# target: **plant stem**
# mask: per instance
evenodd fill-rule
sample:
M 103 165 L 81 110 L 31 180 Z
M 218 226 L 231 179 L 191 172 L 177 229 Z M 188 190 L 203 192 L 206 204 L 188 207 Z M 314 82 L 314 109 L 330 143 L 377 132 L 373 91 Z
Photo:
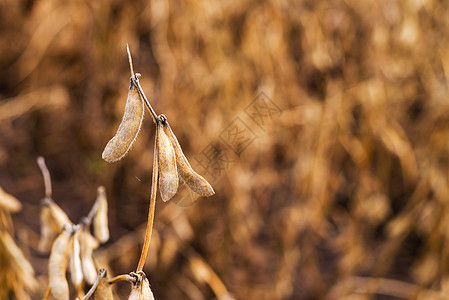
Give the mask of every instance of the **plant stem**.
M 141 254 L 136 272 L 137 273 L 143 270 L 144 262 L 145 264 L 147 254 L 151 239 L 152 232 L 154 221 L 154 217 L 156 198 L 157 193 L 158 171 L 158 152 L 159 150 L 157 142 L 158 138 L 158 133 L 156 129 L 155 140 L 154 155 L 153 164 L 152 185 L 151 189 L 150 204 L 148 218 L 146 231 L 145 238 Z
M 131 54 L 129 49 L 128 42 L 126 45 L 127 54 L 128 54 L 129 63 L 130 67 L 131 77 L 134 77 L 135 76 L 134 73 L 133 67 Z
M 99 186 L 97 189 L 97 197 L 95 202 L 88 214 L 87 217 L 83 218 L 82 222 L 83 222 L 86 227 L 89 227 L 92 221 L 92 220 L 96 213 L 99 207 L 101 199 L 101 197 L 106 197 L 105 193 L 105 189 L 103 186 Z
M 119 275 L 112 278 L 108 281 L 109 285 L 111 285 L 121 281 L 125 281 L 134 282 L 135 278 L 127 274 L 121 274 L 123 275 Z
M 106 276 L 106 269 L 103 268 L 99 270 L 99 273 L 96 280 L 88 292 L 82 299 L 83 300 L 88 300 L 93 294 L 96 290 L 99 283 L 102 278 Z
M 47 167 L 45 163 L 45 159 L 41 156 L 40 155 L 37 159 L 37 162 L 42 173 L 44 182 L 45 192 L 45 198 L 51 198 L 52 194 L 52 188 L 50 175 Z
M 145 95 L 139 81 L 140 74 L 139 73 L 135 74 L 133 68 L 132 59 L 128 44 L 126 46 L 129 61 L 131 76 L 131 84 L 133 84 L 137 87 L 139 94 L 141 98 L 144 102 L 147 108 L 151 114 L 154 124 L 156 124 L 157 126 L 158 119 L 157 115 Z
M 155 140 L 153 167 L 152 184 L 151 189 L 150 204 L 146 231 L 145 238 L 141 254 L 136 272 L 137 273 L 143 270 L 147 255 L 151 239 L 152 232 L 154 221 L 154 217 L 156 198 L 157 193 L 158 171 L 158 147 L 157 143 L 158 135 L 156 129 Z M 131 83 L 137 87 L 139 94 L 141 98 L 151 115 L 153 121 L 156 126 L 160 121 L 160 119 L 155 112 L 150 103 L 146 97 L 142 88 L 139 81 L 140 73 L 134 73 L 131 54 L 127 44 L 127 50 L 129 62 L 131 73 Z
M 141 86 L 138 78 L 140 75 L 138 72 L 135 76 L 131 77 L 131 80 L 135 85 L 138 89 L 138 91 L 147 108 L 150 113 L 154 123 L 155 124 L 157 125 L 159 119 L 157 115 L 152 107 L 150 103 L 146 97 Z

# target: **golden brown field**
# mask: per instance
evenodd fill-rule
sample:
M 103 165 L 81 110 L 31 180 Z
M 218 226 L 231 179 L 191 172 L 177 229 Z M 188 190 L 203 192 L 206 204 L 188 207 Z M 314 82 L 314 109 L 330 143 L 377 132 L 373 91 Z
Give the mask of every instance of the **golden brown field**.
M 13 284 L 0 274 L 0 299 L 42 299 L 48 283 L 48 256 L 36 251 L 40 233 L 39 214 L 45 186 L 35 158 L 44 156 L 52 178 L 54 200 L 74 222 L 79 222 L 95 201 L 97 186 L 104 185 L 108 196 L 110 240 L 93 253 L 99 265 L 107 268 L 109 276 L 128 273 L 136 269 L 141 249 L 150 196 L 155 128 L 147 111 L 139 137 L 126 157 L 112 165 L 102 160 L 101 153 L 121 121 L 128 89 L 130 72 L 125 47 L 127 42 L 133 55 L 134 71 L 143 74 L 139 81 L 156 112 L 165 114 L 193 168 L 211 183 L 217 195 L 199 200 L 195 205 L 184 208 L 157 199 L 154 231 L 145 268 L 155 299 L 229 299 L 229 294 L 238 299 L 448 299 L 449 291 L 449 2 L 432 0 L 408 1 L 387 0 L 373 1 L 122 1 L 2 0 L 0 6 L 0 187 L 21 201 L 22 209 L 12 215 L 13 237 L 33 267 L 38 285 L 15 296 L 14 285 L 25 279 L 22 274 Z M 114 284 L 116 299 L 125 299 L 131 290 L 129 282 Z M 9 268 L 9 260 L 0 246 L 0 270 Z M 185 187 L 177 197 L 190 197 Z

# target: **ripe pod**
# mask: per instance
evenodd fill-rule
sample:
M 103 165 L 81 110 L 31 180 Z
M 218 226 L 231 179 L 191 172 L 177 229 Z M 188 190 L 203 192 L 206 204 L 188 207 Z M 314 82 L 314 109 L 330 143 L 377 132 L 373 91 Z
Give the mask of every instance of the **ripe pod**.
M 73 225 L 67 215 L 54 201 L 50 199 L 48 203 L 53 221 L 54 221 L 57 227 L 58 232 L 62 230 L 65 224 L 72 225 Z M 45 202 L 44 203 L 45 206 Z
M 162 122 L 158 122 L 157 127 L 157 144 L 156 148 L 158 153 L 159 175 L 159 187 L 162 199 L 166 201 L 170 200 L 176 193 L 178 188 L 178 181 L 179 181 L 177 168 L 176 163 L 176 158 L 174 150 L 172 145 L 169 139 L 163 129 Z
M 82 230 L 80 233 L 81 258 L 82 268 L 85 280 L 85 281 L 91 285 L 94 283 L 97 277 L 97 269 L 93 260 L 92 254 L 94 249 L 98 248 L 99 244 L 97 240 L 86 230 Z
M 6 284 L 11 283 L 12 285 L 16 284 L 15 280 L 18 280 L 17 285 L 22 285 L 31 290 L 35 290 L 38 284 L 35 278 L 35 273 L 33 267 L 25 256 L 22 250 L 16 243 L 12 237 L 8 232 L 1 230 L 0 233 L 0 252 L 2 256 L 2 265 L 1 270 L 3 278 L 1 283 Z M 14 274 L 14 277 L 9 275 Z
M 99 201 L 99 205 L 93 221 L 94 234 L 100 243 L 104 243 L 109 240 L 108 217 L 108 205 L 105 191 L 105 187 L 100 186 L 97 191 L 97 201 Z
M 4 209 L 10 212 L 16 212 L 20 210 L 22 206 L 20 202 L 16 198 L 11 195 L 7 193 L 0 187 L 0 208 Z
M 98 300 L 113 300 L 113 297 L 111 285 L 109 284 L 106 272 L 106 269 L 100 269 L 99 273 L 105 273 L 103 277 L 100 279 L 99 283 L 95 292 L 95 299 Z
M 123 117 L 116 134 L 108 143 L 103 151 L 102 158 L 108 162 L 114 162 L 119 160 L 124 157 L 131 147 L 137 136 L 141 126 L 144 114 L 144 104 L 139 95 L 138 89 L 132 81 L 129 89 L 128 96 Z
M 149 282 L 144 273 L 140 280 L 137 281 L 133 286 L 130 294 L 128 300 L 154 300 L 154 298 L 152 292 L 150 288 Z
M 70 250 L 70 240 L 72 231 L 70 226 L 66 226 L 60 235 L 56 239 L 53 244 L 49 260 L 49 286 L 51 290 L 49 298 L 51 300 L 60 300 L 69 299 L 69 287 L 66 278 L 66 273 L 68 262 L 67 263 Z
M 42 207 L 40 215 L 41 227 L 41 237 L 39 242 L 38 249 L 41 253 L 47 253 L 50 249 L 55 236 L 63 229 L 65 224 L 70 226 L 73 224 L 65 213 L 52 199 L 48 198 L 44 198 L 42 202 Z
M 163 127 L 164 131 L 168 137 L 170 141 L 173 146 L 175 152 L 177 167 L 178 171 L 181 178 L 191 190 L 198 194 L 202 196 L 210 196 L 216 193 L 208 182 L 200 175 L 193 170 L 184 154 L 178 141 L 176 137 L 170 127 L 169 123 L 165 120 Z
M 42 253 L 47 253 L 51 250 L 52 243 L 57 233 L 56 226 L 52 219 L 51 212 L 49 207 L 45 205 L 42 208 L 40 214 L 41 230 L 41 234 L 38 246 L 38 251 Z
M 82 298 L 84 295 L 83 287 L 84 289 L 83 278 L 84 278 L 82 270 L 80 255 L 79 230 L 73 235 L 71 246 L 69 258 L 70 263 L 69 264 L 69 269 L 71 276 L 71 281 L 73 285 L 76 289 L 78 298 Z

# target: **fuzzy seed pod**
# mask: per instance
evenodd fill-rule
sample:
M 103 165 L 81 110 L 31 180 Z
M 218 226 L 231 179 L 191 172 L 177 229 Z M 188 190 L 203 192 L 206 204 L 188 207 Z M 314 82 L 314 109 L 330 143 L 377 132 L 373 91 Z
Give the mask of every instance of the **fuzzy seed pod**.
M 71 226 L 73 225 L 67 215 L 55 202 L 51 200 L 51 201 L 48 202 L 48 206 L 49 206 L 52 218 L 55 223 L 57 227 L 58 232 L 62 230 L 65 224 L 67 224 Z M 46 205 L 45 202 L 44 205 Z
M 57 234 L 63 230 L 65 224 L 71 227 L 72 223 L 68 217 L 65 213 L 53 200 L 49 198 L 45 198 L 42 202 L 42 207 L 40 215 L 41 227 L 41 237 L 38 246 L 38 250 L 42 253 L 47 253 L 50 249 L 54 239 Z
M 119 160 L 124 157 L 131 147 L 137 136 L 141 126 L 144 114 L 144 104 L 139 95 L 138 89 L 132 81 L 129 89 L 128 96 L 123 117 L 116 134 L 108 143 L 103 151 L 102 158 L 108 162 L 114 162 Z
M 1 272 L 7 272 L 8 270 L 15 274 L 11 279 L 13 282 L 14 278 L 19 278 L 21 282 L 20 284 L 24 284 L 28 289 L 33 290 L 38 286 L 37 282 L 35 278 L 35 273 L 33 267 L 23 253 L 23 252 L 15 242 L 11 235 L 5 231 L 0 231 L 0 254 L 2 258 L 8 260 L 6 264 L 8 267 L 5 266 L 5 262 L 3 260 L 2 263 Z M 7 276 L 5 273 L 2 274 Z
M 172 145 L 169 139 L 163 129 L 163 125 L 160 121 L 157 126 L 157 145 L 159 169 L 159 187 L 162 199 L 166 201 L 170 200 L 176 193 L 178 188 L 178 181 L 179 181 L 176 163 L 176 158 L 174 150 Z
M 94 283 L 97 277 L 97 270 L 94 263 L 92 254 L 94 249 L 98 248 L 99 244 L 97 240 L 88 232 L 86 230 L 82 230 L 80 233 L 81 258 L 82 268 L 85 280 L 85 281 L 91 285 Z
M 71 246 L 69 258 L 70 263 L 69 264 L 69 269 L 71 276 L 71 282 L 76 289 L 78 298 L 82 298 L 84 295 L 83 287 L 84 289 L 83 280 L 83 275 L 81 263 L 80 254 L 79 231 L 78 231 L 73 235 Z
M 42 207 L 40 214 L 41 234 L 38 246 L 38 251 L 42 253 L 47 253 L 51 250 L 52 243 L 57 233 L 56 226 L 53 221 L 51 215 L 50 207 L 46 205 Z
M 198 194 L 202 196 L 210 196 L 216 193 L 208 182 L 200 175 L 193 170 L 184 154 L 176 137 L 170 127 L 168 121 L 165 120 L 163 125 L 164 131 L 168 137 L 174 149 L 176 157 L 177 169 L 181 178 L 191 190 Z
M 112 288 L 108 281 L 106 274 L 105 275 L 105 276 L 100 279 L 99 283 L 95 292 L 95 299 L 98 300 L 113 300 Z M 101 268 L 100 272 L 106 272 L 106 270 Z
M 154 300 L 154 298 L 152 292 L 150 288 L 149 282 L 145 275 L 144 274 L 141 280 L 140 280 L 135 284 L 133 286 L 130 294 L 128 300 Z
M 0 187 L 0 208 L 4 209 L 10 212 L 16 212 L 20 210 L 22 206 L 18 199 L 7 193 Z
M 100 186 L 97 191 L 97 201 L 99 201 L 99 206 L 95 215 L 93 221 L 94 234 L 100 243 L 104 243 L 109 240 L 108 217 L 108 205 L 105 191 L 105 187 Z
M 69 288 L 68 283 L 66 279 L 66 273 L 68 262 L 68 258 L 70 250 L 71 227 L 66 226 L 62 233 L 58 236 L 53 244 L 49 260 L 49 286 L 51 290 L 49 298 L 51 300 L 60 300 L 69 299 Z

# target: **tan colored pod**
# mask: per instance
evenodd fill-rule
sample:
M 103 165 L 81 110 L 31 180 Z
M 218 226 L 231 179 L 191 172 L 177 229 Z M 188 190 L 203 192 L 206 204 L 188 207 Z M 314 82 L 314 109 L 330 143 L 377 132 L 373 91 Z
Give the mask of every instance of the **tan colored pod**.
M 114 162 L 119 160 L 125 156 L 131 147 L 139 132 L 142 122 L 144 114 L 144 104 L 139 95 L 138 89 L 132 81 L 129 89 L 128 96 L 123 117 L 116 134 L 107 144 L 102 154 L 103 159 L 108 162 Z
M 69 288 L 68 283 L 66 279 L 66 272 L 68 264 L 68 258 L 70 250 L 71 242 L 70 243 L 71 235 L 71 227 L 67 225 L 59 236 L 58 236 L 53 244 L 49 260 L 49 286 L 51 290 L 49 298 L 51 300 L 60 300 L 69 299 Z
M 13 282 L 14 278 L 20 278 L 21 283 L 25 285 L 28 289 L 33 290 L 38 286 L 38 284 L 35 278 L 35 273 L 33 267 L 25 256 L 22 250 L 16 243 L 13 238 L 9 233 L 5 231 L 0 231 L 0 251 L 3 259 L 8 259 L 9 271 L 13 271 L 14 275 L 11 279 Z M 4 268 L 4 264 L 0 268 L 0 272 L 7 272 L 8 270 Z
M 139 281 L 135 284 L 133 286 L 130 294 L 128 300 L 154 300 L 154 298 L 152 292 L 150 288 L 149 282 L 145 275 L 143 275 L 141 280 Z
M 80 233 L 81 258 L 82 269 L 85 281 L 91 285 L 94 283 L 97 277 L 97 269 L 93 260 L 93 250 L 98 248 L 99 244 L 97 240 L 88 232 L 86 230 L 82 230 Z
M 77 297 L 82 298 L 84 295 L 83 287 L 84 288 L 83 280 L 84 278 L 82 270 L 80 255 L 79 231 L 76 231 L 72 239 L 70 252 L 69 257 L 69 269 L 71 277 L 71 281 L 73 285 L 77 291 Z
M 63 230 L 65 224 L 71 227 L 72 222 L 61 208 L 49 198 L 43 199 L 42 207 L 40 215 L 41 229 L 41 235 L 38 246 L 38 251 L 42 253 L 46 253 L 50 251 L 53 241 L 56 235 Z
M 18 199 L 7 193 L 0 187 L 0 208 L 4 209 L 10 212 L 16 212 L 20 210 L 22 206 Z
M 42 253 L 48 253 L 50 250 L 54 239 L 57 233 L 56 225 L 52 219 L 50 208 L 48 205 L 43 205 L 40 214 L 40 218 L 41 228 L 40 230 L 41 234 L 38 246 L 38 251 Z
M 111 286 L 108 281 L 107 274 L 106 274 L 100 279 L 100 280 L 96 290 L 94 294 L 96 300 L 113 300 L 113 295 Z M 105 269 L 102 269 L 98 272 L 103 272 L 107 273 Z
M 178 188 L 178 181 L 179 181 L 177 169 L 175 152 L 171 143 L 165 132 L 164 133 L 162 122 L 158 122 L 157 129 L 157 146 L 159 170 L 159 187 L 162 199 L 166 201 L 170 200 L 176 193 Z
M 200 175 L 193 170 L 184 154 L 178 141 L 176 137 L 170 127 L 169 123 L 165 120 L 163 125 L 164 130 L 170 141 L 173 146 L 175 152 L 178 172 L 181 178 L 191 190 L 198 194 L 202 196 L 211 196 L 215 193 L 211 185 Z
M 67 215 L 53 200 L 49 200 L 48 203 L 53 221 L 54 221 L 57 227 L 57 232 L 61 231 L 64 227 L 65 224 L 68 224 L 69 226 L 73 225 Z
M 97 191 L 97 201 L 99 201 L 99 205 L 96 213 L 94 217 L 93 222 L 94 235 L 100 243 L 104 243 L 109 240 L 108 215 L 108 206 L 106 194 L 104 187 L 100 186 Z

